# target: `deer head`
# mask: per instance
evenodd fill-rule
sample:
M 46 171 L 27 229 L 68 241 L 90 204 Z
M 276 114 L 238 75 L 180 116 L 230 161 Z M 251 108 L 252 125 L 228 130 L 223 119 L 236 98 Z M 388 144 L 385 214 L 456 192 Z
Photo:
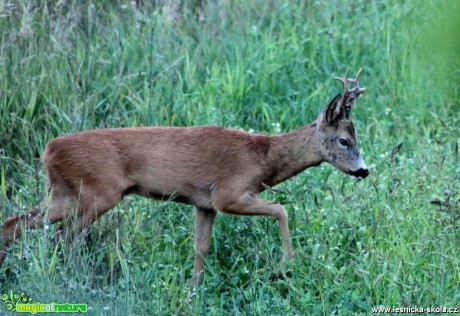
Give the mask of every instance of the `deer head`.
M 358 179 L 364 179 L 370 173 L 364 163 L 358 146 L 358 142 L 354 128 L 353 123 L 350 118 L 350 110 L 357 98 L 366 89 L 359 87 L 359 79 L 362 68 L 358 72 L 356 78 L 352 79 L 348 78 L 348 68 L 344 78 L 335 77 L 343 83 L 343 95 L 338 94 L 321 113 L 317 120 L 317 130 L 320 142 L 320 151 L 323 159 L 349 175 Z M 348 88 L 348 81 L 355 86 L 351 89 Z

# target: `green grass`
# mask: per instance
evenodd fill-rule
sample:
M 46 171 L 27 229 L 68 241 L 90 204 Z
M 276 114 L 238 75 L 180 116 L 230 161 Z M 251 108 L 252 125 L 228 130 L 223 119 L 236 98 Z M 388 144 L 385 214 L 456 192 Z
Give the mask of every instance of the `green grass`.
M 337 315 L 372 314 L 371 307 L 460 307 L 460 167 L 459 163 L 460 107 L 460 22 L 458 1 L 255 1 L 218 1 L 199 6 L 192 0 L 177 8 L 169 4 L 143 5 L 139 11 L 130 10 L 128 1 L 4 1 L 0 5 L 0 220 L 24 212 L 46 197 L 45 178 L 38 159 L 49 141 L 56 136 L 88 129 L 127 126 L 186 126 L 210 124 L 268 133 L 286 132 L 311 122 L 341 87 L 332 77 L 343 74 L 346 68 L 364 67 L 362 81 L 368 92 L 357 102 L 352 114 L 366 163 L 371 166 L 371 176 L 357 184 L 329 165 L 307 170 L 262 196 L 287 205 L 296 260 L 287 266 L 292 276 L 281 280 L 271 280 L 271 273 L 279 268 L 282 254 L 278 226 L 274 219 L 238 217 L 218 214 L 204 281 L 193 304 L 187 301 L 193 258 L 193 207 L 130 197 L 98 221 L 69 248 L 53 247 L 53 229 L 43 228 L 27 234 L 15 245 L 0 272 L 0 292 L 23 291 L 39 302 L 87 302 L 93 315 L 213 315 L 232 314 L 255 315 Z

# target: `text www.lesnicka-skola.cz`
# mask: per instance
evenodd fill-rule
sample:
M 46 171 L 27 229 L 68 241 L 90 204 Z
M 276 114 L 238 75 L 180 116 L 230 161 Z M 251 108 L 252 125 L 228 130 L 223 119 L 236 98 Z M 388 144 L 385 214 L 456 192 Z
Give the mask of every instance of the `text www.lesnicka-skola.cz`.
M 371 311 L 375 314 L 384 313 L 429 313 L 437 314 L 435 313 L 442 313 L 451 314 L 460 313 L 460 309 L 457 307 L 453 307 L 449 308 L 445 307 L 433 307 L 435 306 L 423 307 L 410 306 L 408 307 L 373 307 Z

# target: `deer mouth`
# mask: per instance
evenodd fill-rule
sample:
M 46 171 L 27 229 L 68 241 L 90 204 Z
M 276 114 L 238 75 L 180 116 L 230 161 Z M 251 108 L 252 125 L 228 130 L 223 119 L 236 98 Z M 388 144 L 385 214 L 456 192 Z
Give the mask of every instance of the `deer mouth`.
M 361 168 L 355 171 L 349 171 L 348 174 L 353 177 L 357 179 L 357 180 L 361 180 L 365 178 L 369 175 L 369 171 L 370 170 Z

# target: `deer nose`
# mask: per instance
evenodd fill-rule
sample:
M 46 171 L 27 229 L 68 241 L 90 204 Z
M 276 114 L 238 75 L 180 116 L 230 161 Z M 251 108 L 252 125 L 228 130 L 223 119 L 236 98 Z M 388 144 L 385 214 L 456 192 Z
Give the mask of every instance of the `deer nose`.
M 361 168 L 355 171 L 350 171 L 349 174 L 358 178 L 362 179 L 366 178 L 369 174 L 369 170 L 366 168 Z

